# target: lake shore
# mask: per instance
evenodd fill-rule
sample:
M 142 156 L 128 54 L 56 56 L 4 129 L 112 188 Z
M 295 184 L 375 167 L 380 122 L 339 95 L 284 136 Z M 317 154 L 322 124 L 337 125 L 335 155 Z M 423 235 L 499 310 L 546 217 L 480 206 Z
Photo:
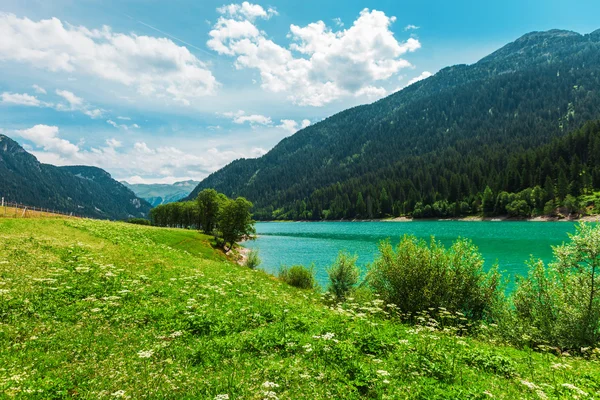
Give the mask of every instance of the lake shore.
M 600 215 L 589 215 L 577 217 L 558 217 L 540 216 L 528 218 L 516 218 L 505 216 L 488 217 L 476 216 L 469 216 L 458 218 L 423 218 L 415 219 L 405 216 L 392 218 L 372 219 L 362 219 L 320 220 L 316 221 L 312 220 L 272 220 L 256 221 L 263 223 L 279 223 L 302 222 L 401 222 L 428 221 L 451 221 L 474 222 L 600 222 Z

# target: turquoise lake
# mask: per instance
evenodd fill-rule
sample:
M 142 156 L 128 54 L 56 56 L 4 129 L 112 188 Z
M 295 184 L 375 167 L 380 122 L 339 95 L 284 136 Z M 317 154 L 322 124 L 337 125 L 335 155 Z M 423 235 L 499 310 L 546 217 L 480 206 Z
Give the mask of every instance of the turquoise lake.
M 569 222 L 483 222 L 461 221 L 433 221 L 383 222 L 265 222 L 256 224 L 258 240 L 244 243 L 245 247 L 257 249 L 263 264 L 259 267 L 271 273 L 276 274 L 280 266 L 300 264 L 308 266 L 314 262 L 317 281 L 324 287 L 327 283 L 326 268 L 332 264 L 341 249 L 358 255 L 358 262 L 362 266 L 373 261 L 378 253 L 377 246 L 380 241 L 389 239 L 394 246 L 404 234 L 410 234 L 420 238 L 428 238 L 433 235 L 448 247 L 458 237 L 470 238 L 478 247 L 485 259 L 487 268 L 497 262 L 502 270 L 513 279 L 515 274 L 526 274 L 527 269 L 525 263 L 531 256 L 548 261 L 552 259 L 552 246 L 560 244 L 569 239 L 567 234 L 575 231 L 575 223 Z

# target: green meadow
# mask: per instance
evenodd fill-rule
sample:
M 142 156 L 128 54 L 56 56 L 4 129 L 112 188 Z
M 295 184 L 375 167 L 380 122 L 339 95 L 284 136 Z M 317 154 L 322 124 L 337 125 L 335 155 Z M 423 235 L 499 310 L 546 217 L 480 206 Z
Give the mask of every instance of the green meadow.
M 211 237 L 187 230 L 158 228 L 92 220 L 0 219 L 0 398 L 53 399 L 68 398 L 89 399 L 105 398 L 208 399 L 487 399 L 600 398 L 600 362 L 596 358 L 521 349 L 505 345 L 484 329 L 475 336 L 463 336 L 455 323 L 451 328 L 425 315 L 414 325 L 400 324 L 393 307 L 372 296 L 357 296 L 335 306 L 316 291 L 295 289 L 268 274 L 238 265 L 212 246 Z

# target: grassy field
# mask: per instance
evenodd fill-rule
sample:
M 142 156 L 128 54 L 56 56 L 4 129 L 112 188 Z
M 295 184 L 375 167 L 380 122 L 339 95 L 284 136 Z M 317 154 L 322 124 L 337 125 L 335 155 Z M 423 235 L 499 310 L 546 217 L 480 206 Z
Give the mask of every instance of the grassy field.
M 422 326 L 403 326 L 387 316 L 394 310 L 378 300 L 327 307 L 318 293 L 291 288 L 265 273 L 238 266 L 210 246 L 210 238 L 191 231 L 145 227 L 127 224 L 75 219 L 0 219 L 0 397 L 12 398 L 251 399 L 403 399 L 479 399 L 600 398 L 600 365 L 599 361 L 515 349 L 487 340 L 458 336 L 434 322 L 425 320 Z

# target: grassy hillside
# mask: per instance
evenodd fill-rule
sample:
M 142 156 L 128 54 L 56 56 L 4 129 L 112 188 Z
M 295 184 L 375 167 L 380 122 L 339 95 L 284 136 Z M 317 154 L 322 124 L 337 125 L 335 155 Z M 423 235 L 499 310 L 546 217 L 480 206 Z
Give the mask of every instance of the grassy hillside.
M 209 238 L 195 232 L 86 220 L 0 219 L 0 397 L 33 398 L 175 398 L 204 399 L 459 398 L 600 398 L 600 365 L 598 361 L 519 350 L 488 341 L 457 336 L 431 320 L 418 327 L 403 326 L 386 317 L 394 311 L 377 300 L 365 304 L 350 303 L 336 308 L 326 307 L 318 294 L 289 287 L 266 274 L 235 265 L 210 247 Z

